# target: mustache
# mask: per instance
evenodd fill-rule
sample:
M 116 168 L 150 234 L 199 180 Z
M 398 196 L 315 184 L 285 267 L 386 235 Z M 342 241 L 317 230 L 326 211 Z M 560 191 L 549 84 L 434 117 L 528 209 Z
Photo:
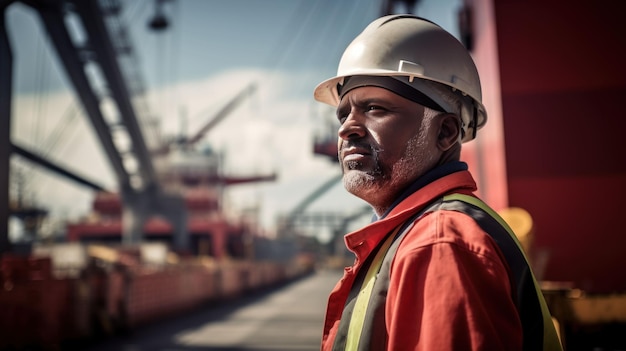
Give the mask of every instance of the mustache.
M 380 146 L 364 140 L 345 140 L 339 145 L 338 156 L 339 162 L 342 164 L 341 169 L 343 174 L 345 174 L 346 170 L 353 169 L 358 169 L 361 165 L 361 161 L 351 161 L 344 164 L 342 161 L 342 155 L 344 154 L 344 150 L 353 148 L 354 149 L 366 151 L 373 159 L 373 168 L 367 171 L 367 174 L 371 176 L 379 176 L 383 174 L 383 166 L 380 160 L 380 153 L 384 150 Z
M 340 154 L 343 150 L 350 148 L 364 149 L 369 150 L 371 154 L 376 154 L 383 150 L 378 145 L 373 145 L 366 141 L 358 140 L 348 140 L 343 142 L 342 142 L 338 151 L 339 151 Z

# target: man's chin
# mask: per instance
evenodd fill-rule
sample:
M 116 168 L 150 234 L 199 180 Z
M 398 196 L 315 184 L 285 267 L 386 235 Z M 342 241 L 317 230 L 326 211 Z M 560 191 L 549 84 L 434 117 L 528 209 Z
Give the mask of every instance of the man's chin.
M 348 170 L 344 171 L 343 178 L 343 183 L 346 190 L 354 195 L 358 197 L 363 197 L 360 195 L 368 193 L 377 189 L 378 187 L 378 177 L 375 176 L 363 171 L 357 170 Z

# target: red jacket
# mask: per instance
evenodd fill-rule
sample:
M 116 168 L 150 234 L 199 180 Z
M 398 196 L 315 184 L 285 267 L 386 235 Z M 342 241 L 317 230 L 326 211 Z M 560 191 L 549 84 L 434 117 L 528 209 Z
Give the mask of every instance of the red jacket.
M 522 326 L 511 294 L 508 267 L 498 246 L 478 225 L 471 217 L 458 212 L 441 210 L 430 213 L 418 220 L 401 242 L 391 266 L 389 287 L 385 308 L 386 319 L 384 327 L 388 334 L 387 350 L 522 350 Z M 456 193 L 471 195 L 476 189 L 475 182 L 468 171 L 459 171 L 443 177 L 423 187 L 398 204 L 385 218 L 345 236 L 346 246 L 357 255 L 354 265 L 345 269 L 344 275 L 330 294 L 327 309 L 321 350 L 331 350 L 344 306 L 356 275 L 367 258 L 386 235 L 436 198 L 447 194 Z

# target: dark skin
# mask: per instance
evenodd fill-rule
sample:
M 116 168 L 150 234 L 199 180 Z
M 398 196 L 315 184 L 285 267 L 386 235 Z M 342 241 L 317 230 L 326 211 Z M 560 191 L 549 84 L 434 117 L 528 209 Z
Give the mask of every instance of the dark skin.
M 433 168 L 448 162 L 459 160 L 461 147 L 459 118 L 452 114 L 431 111 L 426 114 L 423 106 L 402 97 L 386 89 L 372 86 L 354 88 L 344 95 L 337 109 L 337 116 L 341 124 L 338 133 L 338 155 L 344 176 L 344 185 L 349 192 L 369 203 L 378 215 L 384 213 L 404 189 L 422 175 Z

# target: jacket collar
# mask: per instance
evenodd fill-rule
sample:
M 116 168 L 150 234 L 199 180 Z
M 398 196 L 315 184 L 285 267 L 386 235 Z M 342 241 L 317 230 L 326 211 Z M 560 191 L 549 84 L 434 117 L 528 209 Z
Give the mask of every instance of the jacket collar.
M 429 171 L 420 177 L 404 190 L 385 213 L 378 219 L 375 215 L 373 220 L 378 220 L 384 218 L 400 203 L 409 196 L 430 183 L 438 179 L 455 172 L 468 170 L 468 166 L 465 162 L 458 161 L 454 162 L 450 162 L 439 166 Z
M 461 193 L 470 194 L 476 190 L 476 184 L 468 170 L 460 170 L 448 174 L 429 182 L 403 197 L 383 218 L 368 225 L 363 228 L 348 234 L 344 237 L 345 242 L 348 249 L 356 254 L 357 258 L 357 262 L 362 262 L 383 239 L 390 232 L 396 227 L 400 225 L 435 199 L 449 193 Z

